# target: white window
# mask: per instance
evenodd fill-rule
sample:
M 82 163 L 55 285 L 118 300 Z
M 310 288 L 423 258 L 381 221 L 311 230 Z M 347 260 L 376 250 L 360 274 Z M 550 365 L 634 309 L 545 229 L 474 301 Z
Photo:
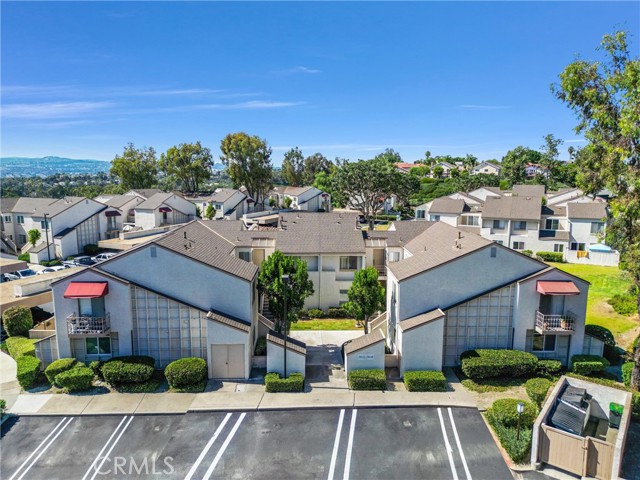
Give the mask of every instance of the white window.
M 417 210 L 416 213 L 416 218 L 419 219 L 425 219 L 425 214 L 426 214 L 425 210 Z
M 559 228 L 559 220 L 557 219 L 553 219 L 547 218 L 545 224 L 545 229 L 548 230 L 558 230 Z
M 430 215 L 430 220 L 433 221 L 440 221 L 440 215 Z
M 515 250 L 524 250 L 525 248 L 525 244 L 524 242 L 520 242 L 517 241 L 513 242 L 513 247 L 511 247 Z
M 27 240 L 26 235 L 20 234 L 18 234 L 18 243 L 21 244 L 25 244 Z
M 111 354 L 111 337 L 90 337 L 85 339 L 85 344 L 87 355 L 98 355 Z
M 554 252 L 559 253 L 565 252 L 564 251 L 564 245 L 562 244 L 554 244 Z
M 17 223 L 20 224 L 24 224 L 24 216 L 22 215 L 17 215 Z
M 525 221 L 517 221 L 515 222 L 514 223 L 514 230 L 526 230 L 527 228 L 527 222 Z
M 462 216 L 461 219 L 461 225 L 472 226 L 478 226 L 479 224 L 479 217 L 477 216 Z
M 533 335 L 533 341 L 532 350 L 535 352 L 552 352 L 556 350 L 556 335 L 543 335 L 535 333 Z
M 251 261 L 251 252 L 249 251 L 240 251 L 239 254 L 239 258 L 242 260 L 249 262 Z
M 357 270 L 358 257 L 356 256 L 341 256 L 340 259 L 340 270 Z
M 591 234 L 595 235 L 604 233 L 604 222 L 591 222 Z
M 340 289 L 340 295 L 346 295 L 348 294 L 348 290 L 346 289 Z
M 7 223 L 11 223 L 12 221 L 11 216 L 9 215 L 4 215 L 3 218 L 4 222 Z M 19 215 L 18 218 L 20 218 Z M 20 223 L 19 221 L 18 223 Z
M 493 228 L 501 230 L 505 228 L 505 224 L 504 220 L 493 220 Z
M 398 262 L 400 259 L 400 252 L 389 252 L 388 254 L 389 262 Z
M 585 243 L 583 243 L 571 242 L 570 246 L 570 250 L 575 251 L 584 251 L 586 250 L 586 246 Z
M 39 222 L 42 230 L 44 230 L 48 229 L 48 221 L 43 220 Z

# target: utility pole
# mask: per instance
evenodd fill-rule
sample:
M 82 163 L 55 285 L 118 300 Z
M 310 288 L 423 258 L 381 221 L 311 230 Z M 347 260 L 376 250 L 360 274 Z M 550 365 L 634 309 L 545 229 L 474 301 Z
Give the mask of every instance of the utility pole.
M 287 379 L 287 331 L 288 327 L 287 308 L 287 292 L 289 281 L 289 275 L 287 274 L 282 275 L 282 280 L 284 292 L 284 345 L 284 378 Z
M 45 232 L 47 248 L 48 261 L 51 262 L 50 252 L 49 233 L 48 235 L 49 230 L 49 226 L 46 212 L 44 215 L 45 227 Z

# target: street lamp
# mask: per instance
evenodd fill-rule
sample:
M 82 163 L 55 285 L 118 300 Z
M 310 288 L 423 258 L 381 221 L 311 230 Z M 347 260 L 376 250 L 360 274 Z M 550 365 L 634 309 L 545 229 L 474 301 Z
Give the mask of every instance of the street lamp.
M 519 442 L 520 432 L 520 420 L 521 416 L 524 411 L 524 407 L 525 407 L 524 403 L 520 402 L 517 405 L 518 422 L 517 427 L 517 442 Z
M 284 378 L 287 378 L 287 328 L 288 324 L 287 311 L 287 291 L 290 278 L 288 274 L 283 274 L 282 279 L 284 294 L 284 311 L 283 315 L 284 323 Z

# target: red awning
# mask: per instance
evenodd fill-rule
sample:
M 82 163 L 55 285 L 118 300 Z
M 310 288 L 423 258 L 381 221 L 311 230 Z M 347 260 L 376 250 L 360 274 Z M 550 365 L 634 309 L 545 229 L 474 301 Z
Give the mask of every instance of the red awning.
M 572 281 L 537 281 L 537 292 L 544 295 L 579 295 L 580 291 Z
M 64 298 L 97 298 L 104 297 L 108 292 L 108 282 L 71 282 L 68 286 L 64 294 Z
M 167 213 L 172 212 L 172 209 L 168 207 L 160 207 L 159 210 L 159 212 L 163 213 Z
M 109 211 L 105 212 L 105 214 L 106 217 L 110 217 L 121 216 L 121 214 L 117 211 Z

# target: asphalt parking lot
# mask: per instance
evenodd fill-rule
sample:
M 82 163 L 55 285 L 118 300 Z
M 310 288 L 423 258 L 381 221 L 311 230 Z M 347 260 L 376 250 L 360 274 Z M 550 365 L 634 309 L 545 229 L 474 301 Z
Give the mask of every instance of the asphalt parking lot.
M 216 413 L 191 413 L 182 415 L 92 416 L 66 417 L 55 416 L 17 417 L 2 424 L 0 478 L 7 480 L 66 479 L 94 480 L 99 478 L 262 479 L 304 478 L 339 479 L 425 479 L 496 480 L 513 478 L 476 409 L 427 407 L 423 408 L 351 409 Z

